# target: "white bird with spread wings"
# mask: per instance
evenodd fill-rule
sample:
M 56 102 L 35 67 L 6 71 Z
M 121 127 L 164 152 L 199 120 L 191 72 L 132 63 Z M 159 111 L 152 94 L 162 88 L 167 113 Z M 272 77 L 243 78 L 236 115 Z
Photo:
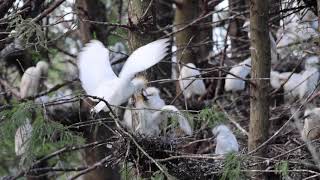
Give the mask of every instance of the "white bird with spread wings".
M 117 106 L 127 101 L 132 94 L 142 89 L 145 85 L 145 81 L 141 80 L 133 81 L 132 80 L 137 73 L 145 70 L 156 64 L 166 56 L 168 51 L 169 39 L 160 39 L 139 48 L 131 54 L 125 63 L 118 77 L 111 68 L 109 57 L 109 50 L 99 41 L 93 40 L 85 46 L 83 50 L 78 57 L 78 64 L 82 86 L 88 95 L 95 96 L 102 98 L 111 105 Z M 103 109 L 106 111 L 110 111 L 106 106 L 105 102 L 101 101 L 90 111 L 97 113 Z

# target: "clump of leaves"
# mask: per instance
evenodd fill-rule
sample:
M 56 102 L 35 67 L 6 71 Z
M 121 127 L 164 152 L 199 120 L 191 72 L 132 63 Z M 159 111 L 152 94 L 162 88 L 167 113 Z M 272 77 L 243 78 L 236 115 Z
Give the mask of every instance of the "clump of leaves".
M 10 20 L 9 27 L 10 29 L 14 29 L 13 33 L 10 35 L 16 39 L 21 39 L 26 48 L 30 46 L 34 46 L 37 49 L 38 46 L 43 47 L 47 49 L 47 42 L 46 38 L 45 33 L 40 25 L 32 19 L 31 18 L 25 19 L 20 15 L 16 15 L 13 19 Z
M 206 108 L 202 110 L 201 110 L 198 116 L 201 122 L 201 126 L 203 126 L 211 128 L 215 127 L 215 126 L 226 122 L 227 118 L 225 116 L 223 112 L 221 112 L 217 106 L 214 106 L 210 108 Z
M 289 174 L 288 175 L 289 171 L 288 173 L 289 168 L 288 163 L 287 161 L 280 161 L 280 162 L 276 164 L 276 170 L 279 171 L 279 175 L 280 173 L 283 178 L 284 178 L 288 176 Z
M 14 148 L 14 144 L 15 132 L 17 128 L 25 124 L 28 120 L 32 122 L 32 131 L 31 136 L 28 140 L 26 146 L 26 151 L 23 155 L 20 163 L 23 167 L 28 166 L 34 161 L 36 157 L 42 156 L 47 154 L 62 147 L 70 145 L 79 144 L 83 142 L 82 138 L 68 130 L 61 124 L 57 122 L 52 121 L 45 117 L 42 110 L 41 106 L 37 105 L 30 101 L 24 103 L 14 104 L 12 109 L 7 110 L 0 112 L 0 116 L 2 120 L 0 126 L 0 136 L 2 140 L 0 140 L 0 147 L 3 147 L 7 149 L 1 151 L 1 157 L 15 157 Z
M 237 156 L 233 153 L 229 153 L 226 157 L 224 166 L 222 175 L 220 179 L 221 180 L 227 180 L 225 179 L 232 180 L 237 180 L 241 179 L 241 160 L 242 162 L 241 157 Z

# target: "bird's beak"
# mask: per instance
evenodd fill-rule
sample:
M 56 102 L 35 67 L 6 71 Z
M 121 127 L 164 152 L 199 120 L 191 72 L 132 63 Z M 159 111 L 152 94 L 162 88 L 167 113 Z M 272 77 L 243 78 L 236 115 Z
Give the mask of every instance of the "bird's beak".
M 143 90 L 145 89 L 141 90 L 141 95 L 144 101 L 148 101 L 147 94 L 145 90 Z

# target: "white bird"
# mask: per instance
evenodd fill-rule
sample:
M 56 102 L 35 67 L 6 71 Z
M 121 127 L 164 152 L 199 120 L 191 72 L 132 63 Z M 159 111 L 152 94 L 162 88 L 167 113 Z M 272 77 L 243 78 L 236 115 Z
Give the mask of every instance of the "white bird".
M 43 61 L 39 61 L 36 66 L 37 67 L 31 67 L 26 70 L 23 75 L 21 80 L 20 87 L 20 97 L 23 98 L 24 98 L 37 95 L 40 84 L 41 78 L 47 76 L 48 70 L 48 65 L 47 63 Z
M 215 127 L 212 130 L 213 135 L 216 137 L 216 143 L 215 154 L 222 155 L 232 152 L 238 152 L 239 150 L 239 146 L 237 141 L 236 138 L 232 132 L 227 126 L 223 125 L 219 125 Z
M 319 73 L 317 67 L 319 62 L 319 58 L 315 56 L 308 58 L 305 63 L 305 69 L 304 71 L 300 73 L 296 73 L 288 72 L 280 73 L 273 71 L 271 73 L 271 85 L 275 88 L 279 88 L 281 84 L 285 83 L 283 87 L 285 92 L 289 94 L 284 97 L 289 98 L 293 97 L 298 97 L 301 99 L 311 94 L 317 86 L 319 78 Z M 287 79 L 290 77 L 289 81 Z
M 179 83 L 181 91 L 183 91 L 184 96 L 188 99 L 192 97 L 192 95 L 202 95 L 206 93 L 205 85 L 202 79 L 197 79 L 200 78 L 201 73 L 197 70 L 195 65 L 191 63 L 189 63 L 185 65 L 187 66 L 183 66 L 181 69 L 179 77 Z
M 111 67 L 109 59 L 109 50 L 105 48 L 103 44 L 97 40 L 93 40 L 89 43 L 86 46 L 79 55 L 78 59 L 79 63 L 80 77 L 81 82 L 84 89 L 88 95 L 96 96 L 104 99 L 111 105 L 120 105 L 128 100 L 130 96 L 144 87 L 144 81 L 139 81 L 133 82 L 132 79 L 137 73 L 145 70 L 154 65 L 164 58 L 167 54 L 168 39 L 160 39 L 139 48 L 131 54 L 125 63 L 118 77 L 116 76 Z M 103 109 L 109 111 L 104 102 L 100 101 L 93 109 L 94 112 L 99 112 Z
M 149 87 L 145 89 L 146 94 L 144 96 L 140 93 L 136 93 L 133 97 L 129 99 L 128 108 L 133 108 L 131 109 L 126 109 L 124 115 L 124 124 L 125 126 L 133 131 L 138 131 L 142 134 L 146 134 L 151 135 L 156 133 L 154 133 L 148 132 L 150 131 L 147 127 L 147 123 L 148 119 L 151 119 L 153 113 L 162 108 L 165 104 L 164 100 L 160 97 L 160 90 L 154 87 Z
M 25 152 L 28 147 L 28 143 L 30 138 L 31 138 L 32 132 L 32 127 L 29 119 L 27 119 L 25 123 L 16 130 L 15 137 L 15 152 L 17 156 L 19 156 L 25 153 Z
M 319 77 L 319 73 L 318 69 L 319 63 L 319 58 L 315 56 L 313 56 L 308 58 L 307 57 L 305 64 L 305 70 L 302 74 L 302 77 L 303 81 L 299 88 L 299 98 L 301 99 L 311 94 L 316 88 L 318 83 Z
M 320 108 L 314 108 L 312 109 L 306 109 L 304 113 L 304 125 L 303 129 L 301 133 L 304 140 L 312 140 L 316 139 L 320 137 Z
M 178 129 L 174 129 L 173 132 L 172 136 L 176 136 L 181 134 L 182 133 L 186 135 L 192 135 L 193 132 L 189 122 L 183 115 L 175 106 L 171 105 L 166 105 L 161 108 L 161 111 L 158 111 L 152 114 L 152 118 L 146 123 L 150 126 L 148 127 L 155 130 L 155 132 L 160 133 L 160 128 L 161 124 L 163 127 L 161 128 L 166 128 L 167 126 L 167 122 L 168 118 L 172 118 L 176 120 L 178 120 L 179 127 Z
M 250 74 L 251 70 L 251 58 L 249 58 L 245 60 L 232 68 L 231 69 L 229 72 L 233 74 L 227 74 L 225 81 L 225 87 L 224 85 L 225 91 L 233 91 L 233 92 L 237 91 L 241 91 L 245 89 L 245 81 L 241 79 L 237 78 L 239 77 L 244 79 Z M 237 77 L 233 76 L 236 75 Z

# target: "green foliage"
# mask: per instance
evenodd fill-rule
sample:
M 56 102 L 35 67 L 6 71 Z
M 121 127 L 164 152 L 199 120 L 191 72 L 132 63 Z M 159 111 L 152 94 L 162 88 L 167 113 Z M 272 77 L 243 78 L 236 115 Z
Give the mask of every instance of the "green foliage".
M 232 180 L 237 180 L 241 179 L 241 161 L 242 161 L 240 157 L 235 155 L 234 153 L 229 153 L 226 157 L 224 166 L 223 171 L 223 173 L 220 179 L 221 180 L 227 180 L 225 179 Z
M 201 110 L 198 116 L 201 122 L 201 124 L 205 124 L 207 128 L 208 127 L 211 128 L 215 127 L 215 126 L 226 122 L 227 118 L 225 116 L 223 112 L 219 111 L 219 109 L 215 106 L 214 106 L 210 108 L 206 108 L 202 110 Z
M 279 171 L 279 175 L 280 173 L 283 178 L 284 178 L 288 176 L 289 175 L 288 172 L 289 168 L 288 163 L 287 161 L 280 161 L 280 162 L 276 164 L 276 170 Z
M 16 16 L 10 20 L 9 25 L 9 29 L 14 29 L 15 33 L 11 33 L 11 34 L 14 38 L 22 40 L 25 47 L 26 48 L 30 46 L 34 46 L 37 49 L 38 46 L 43 47 L 47 49 L 47 42 L 45 34 L 40 24 L 37 23 L 30 18 L 26 19 L 23 19 L 21 15 Z
M 15 156 L 14 149 L 14 143 L 15 133 L 18 127 L 24 125 L 27 121 L 28 118 L 32 123 L 32 131 L 31 136 L 28 140 L 26 146 L 26 151 L 23 155 L 20 160 L 20 164 L 24 167 L 28 166 L 34 161 L 36 157 L 42 156 L 65 146 L 73 145 L 83 143 L 83 139 L 71 132 L 67 129 L 60 123 L 51 121 L 43 115 L 42 107 L 37 105 L 30 101 L 29 102 L 14 104 L 12 109 L 7 110 L 0 112 L 1 121 L 0 128 L 0 138 L 1 136 L 0 145 L 1 149 L 0 154 L 0 162 L 17 162 L 18 158 Z M 18 164 L 18 163 L 7 165 L 8 167 Z M 0 168 L 0 172 L 7 171 L 2 169 Z

